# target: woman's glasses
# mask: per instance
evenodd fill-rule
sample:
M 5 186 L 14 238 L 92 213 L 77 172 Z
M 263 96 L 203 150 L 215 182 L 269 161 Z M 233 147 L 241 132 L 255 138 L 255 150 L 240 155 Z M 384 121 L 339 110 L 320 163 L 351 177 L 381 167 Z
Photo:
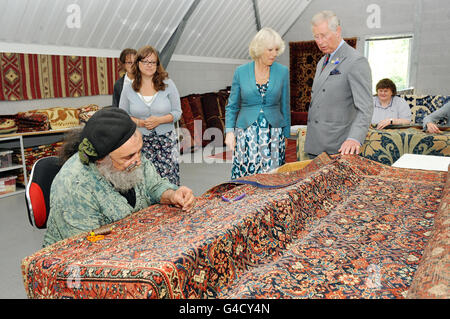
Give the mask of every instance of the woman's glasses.
M 155 61 L 151 61 L 141 60 L 138 62 L 140 62 L 144 65 L 148 65 L 155 66 L 157 65 L 157 62 Z

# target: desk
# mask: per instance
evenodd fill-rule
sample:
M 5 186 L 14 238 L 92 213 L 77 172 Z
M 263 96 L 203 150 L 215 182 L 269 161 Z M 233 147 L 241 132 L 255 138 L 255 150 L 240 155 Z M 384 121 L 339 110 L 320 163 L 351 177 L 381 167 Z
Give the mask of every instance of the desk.
M 394 167 L 416 169 L 429 170 L 444 171 L 444 172 L 448 171 L 448 167 L 450 164 L 450 157 L 438 156 L 427 155 L 411 154 L 403 154 L 392 166 Z

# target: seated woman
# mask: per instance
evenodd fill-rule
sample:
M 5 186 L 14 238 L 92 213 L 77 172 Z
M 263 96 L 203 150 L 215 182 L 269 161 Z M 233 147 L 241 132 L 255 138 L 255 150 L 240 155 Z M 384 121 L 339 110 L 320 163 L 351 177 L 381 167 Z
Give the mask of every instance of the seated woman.
M 425 117 L 423 121 L 423 129 L 430 133 L 434 133 L 439 134 L 441 133 L 439 127 L 434 123 L 437 122 L 443 118 L 447 118 L 447 122 L 450 118 L 450 102 L 447 103 L 440 108 Z
M 382 129 L 389 125 L 395 125 L 410 124 L 411 118 L 411 112 L 408 104 L 403 98 L 396 96 L 396 85 L 389 79 L 386 78 L 379 81 L 376 86 L 376 90 L 377 94 L 374 98 L 374 110 L 371 123 L 376 126 L 377 129 Z

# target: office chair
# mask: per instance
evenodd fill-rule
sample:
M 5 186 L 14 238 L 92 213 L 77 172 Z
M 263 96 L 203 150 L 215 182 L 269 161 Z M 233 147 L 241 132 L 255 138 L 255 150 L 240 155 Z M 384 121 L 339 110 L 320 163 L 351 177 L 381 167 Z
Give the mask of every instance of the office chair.
M 53 179 L 60 170 L 59 158 L 55 156 L 50 156 L 48 157 L 40 158 L 34 163 L 26 189 L 25 195 L 27 206 L 29 220 L 31 225 L 40 229 L 45 229 L 50 210 L 50 190 Z

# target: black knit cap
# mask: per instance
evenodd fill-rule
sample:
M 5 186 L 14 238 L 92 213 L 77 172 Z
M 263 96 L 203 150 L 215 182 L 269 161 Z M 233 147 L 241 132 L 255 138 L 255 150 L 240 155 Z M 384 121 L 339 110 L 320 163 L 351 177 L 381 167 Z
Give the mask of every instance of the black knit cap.
M 82 163 L 87 164 L 103 158 L 107 155 L 121 146 L 133 135 L 136 130 L 136 124 L 126 112 L 126 111 L 116 107 L 106 107 L 94 113 L 94 114 L 87 122 L 81 134 L 81 142 L 79 146 L 79 156 Z

